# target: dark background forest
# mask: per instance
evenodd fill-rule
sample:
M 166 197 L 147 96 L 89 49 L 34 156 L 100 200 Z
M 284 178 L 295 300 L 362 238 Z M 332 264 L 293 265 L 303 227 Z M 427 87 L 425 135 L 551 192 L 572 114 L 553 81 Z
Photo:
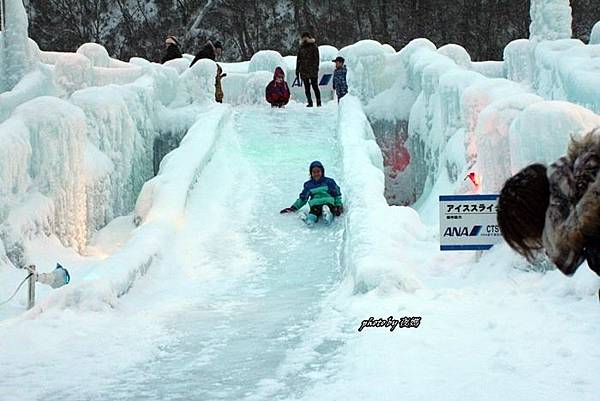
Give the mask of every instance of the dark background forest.
M 529 22 L 529 0 L 373 0 L 367 1 L 349 0 L 323 1 L 301 0 L 84 0 L 25 0 L 30 22 L 30 35 L 43 50 L 74 51 L 84 42 L 96 42 L 104 45 L 112 56 L 124 60 L 137 55 L 155 61 L 160 59 L 166 34 L 178 36 L 183 52 L 194 53 L 208 39 L 220 39 L 225 45 L 224 61 L 248 60 L 257 50 L 275 49 L 284 55 L 296 53 L 298 34 L 304 31 L 311 31 L 320 44 L 330 44 L 340 48 L 362 39 L 373 39 L 392 45 L 397 51 L 414 38 L 427 37 L 439 47 L 448 43 L 456 43 L 466 48 L 473 60 L 500 60 L 505 45 L 515 39 L 528 37 Z M 572 0 L 573 36 L 587 42 L 592 27 L 600 18 L 600 0 Z

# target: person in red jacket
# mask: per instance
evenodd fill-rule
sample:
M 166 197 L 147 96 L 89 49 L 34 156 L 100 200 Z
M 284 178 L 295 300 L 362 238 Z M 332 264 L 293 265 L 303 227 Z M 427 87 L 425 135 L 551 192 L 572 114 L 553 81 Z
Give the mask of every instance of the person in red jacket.
M 285 80 L 285 74 L 281 67 L 277 67 L 275 70 L 273 80 L 267 85 L 266 90 L 266 100 L 270 103 L 272 107 L 284 107 L 289 101 L 290 95 L 290 91 L 288 86 Z

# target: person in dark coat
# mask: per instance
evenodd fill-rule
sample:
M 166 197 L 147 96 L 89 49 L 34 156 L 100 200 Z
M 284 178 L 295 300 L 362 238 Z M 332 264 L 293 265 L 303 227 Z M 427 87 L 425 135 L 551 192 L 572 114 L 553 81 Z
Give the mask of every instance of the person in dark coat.
M 267 85 L 266 90 L 266 100 L 270 103 L 272 107 L 283 107 L 289 102 L 290 96 L 290 91 L 287 83 L 285 80 L 285 73 L 281 67 L 276 67 L 272 81 Z
M 498 223 L 503 237 L 514 250 L 532 260 L 536 252 L 543 249 L 551 261 L 566 275 L 571 276 L 586 259 L 589 267 L 600 276 L 600 127 L 579 139 L 571 142 L 567 155 L 560 158 L 548 168 L 540 163 L 528 166 L 506 181 L 501 191 L 498 203 Z
M 190 66 L 191 68 L 199 59 L 210 59 L 215 61 L 217 57 L 221 55 L 223 51 L 223 46 L 219 40 L 214 42 L 208 41 L 207 43 L 196 55 Z
M 166 47 L 166 55 L 162 58 L 161 63 L 163 64 L 173 59 L 182 58 L 182 54 L 176 37 L 172 36 L 168 36 L 165 41 Z
M 313 105 L 310 88 L 312 86 L 316 99 L 318 108 L 321 104 L 321 99 L 318 84 L 318 75 L 320 60 L 319 50 L 315 40 L 308 32 L 304 32 L 301 37 L 300 45 L 297 53 L 296 74 L 296 78 L 300 77 L 303 83 L 308 104 L 307 107 L 313 107 Z

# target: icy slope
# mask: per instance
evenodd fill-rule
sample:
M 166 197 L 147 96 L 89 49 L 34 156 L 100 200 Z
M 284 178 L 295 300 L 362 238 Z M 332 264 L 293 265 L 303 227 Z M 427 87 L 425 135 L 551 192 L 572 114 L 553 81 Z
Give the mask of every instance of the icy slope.
M 128 256 L 132 262 L 149 249 L 140 239 L 162 242 L 162 251 L 145 276 L 135 281 L 127 296 L 112 302 L 113 312 L 94 304 L 89 292 L 63 291 L 72 302 L 61 307 L 89 310 L 78 319 L 69 319 L 70 328 L 62 328 L 45 317 L 63 320 L 50 310 L 37 319 L 2 324 L 3 346 L 17 341 L 14 335 L 32 324 L 48 336 L 63 338 L 63 345 L 76 350 L 87 349 L 85 358 L 103 358 L 101 368 L 85 362 L 82 355 L 65 353 L 61 345 L 49 350 L 43 341 L 33 343 L 35 353 L 53 358 L 53 371 L 59 378 L 30 393 L 32 398 L 75 400 L 79 397 L 121 399 L 182 399 L 192 394 L 204 399 L 251 399 L 252 389 L 266 391 L 275 387 L 302 390 L 310 381 L 283 377 L 279 381 L 262 379 L 276 376 L 286 361 L 287 351 L 313 337 L 312 322 L 319 312 L 322 300 L 343 277 L 343 245 L 344 219 L 336 220 L 330 228 L 319 225 L 310 230 L 296 215 L 280 215 L 277 211 L 294 201 L 308 175 L 308 163 L 314 159 L 323 161 L 328 175 L 337 178 L 345 191 L 339 148 L 336 142 L 336 110 L 332 103 L 321 109 L 308 110 L 302 105 L 295 104 L 283 110 L 245 106 L 235 111 L 232 122 L 215 143 L 210 160 L 192 180 L 182 177 L 181 182 L 192 182 L 190 187 L 168 186 L 176 177 L 163 177 L 163 183 L 155 185 L 154 204 L 127 250 L 109 258 L 95 276 L 107 273 L 107 265 L 123 268 Z M 19 387 L 27 384 L 28 377 L 21 376 L 16 372 L 34 368 L 35 361 L 15 349 L 3 355 L 3 366 L 9 367 L 9 380 L 3 381 L 0 387 L 9 400 L 18 399 Z M 93 339 L 106 329 L 100 324 L 88 325 L 86 313 L 98 315 L 95 319 L 108 326 L 115 313 L 132 313 L 141 308 L 146 311 L 128 321 L 120 321 L 120 340 L 95 347 Z M 184 159 L 181 154 L 189 150 L 199 125 L 175 154 L 165 161 L 164 172 L 183 173 L 174 163 L 185 160 L 191 165 L 195 158 Z M 85 388 L 74 394 L 65 381 L 74 375 L 87 378 Z M 139 329 L 153 331 L 155 339 L 148 332 L 140 333 L 141 342 L 134 346 L 126 359 L 119 353 L 128 341 L 137 342 Z M 335 349 L 317 344 L 310 351 L 327 360 Z M 74 335 L 73 327 L 85 325 L 86 338 Z M 154 324 L 142 329 L 152 317 L 160 322 L 161 329 Z M 51 296 L 46 306 L 61 299 Z M 162 343 L 160 354 L 155 351 L 157 341 Z M 88 299 L 87 303 L 73 303 L 77 299 Z M 161 224 L 159 216 L 169 212 Z M 105 280 L 94 280 L 100 286 Z M 163 211 L 160 206 L 173 206 Z

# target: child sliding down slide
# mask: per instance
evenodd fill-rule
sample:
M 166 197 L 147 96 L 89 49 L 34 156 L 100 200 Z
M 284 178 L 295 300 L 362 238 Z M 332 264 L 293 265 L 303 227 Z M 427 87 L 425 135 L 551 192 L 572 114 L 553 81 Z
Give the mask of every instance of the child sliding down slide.
M 285 74 L 281 67 L 277 67 L 275 70 L 273 79 L 266 88 L 266 100 L 270 103 L 272 107 L 282 108 L 289 102 L 290 96 L 290 91 L 288 86 L 285 80 Z
M 330 224 L 333 219 L 333 215 L 338 216 L 343 212 L 343 207 L 341 193 L 339 187 L 333 179 L 326 177 L 323 165 L 319 161 L 315 161 L 310 164 L 309 170 L 311 178 L 309 181 L 305 182 L 304 187 L 298 198 L 291 207 L 285 208 L 279 212 L 284 213 L 296 212 L 308 202 L 310 209 L 305 221 L 308 225 L 312 225 L 317 222 L 318 218 L 322 216 L 326 224 Z

